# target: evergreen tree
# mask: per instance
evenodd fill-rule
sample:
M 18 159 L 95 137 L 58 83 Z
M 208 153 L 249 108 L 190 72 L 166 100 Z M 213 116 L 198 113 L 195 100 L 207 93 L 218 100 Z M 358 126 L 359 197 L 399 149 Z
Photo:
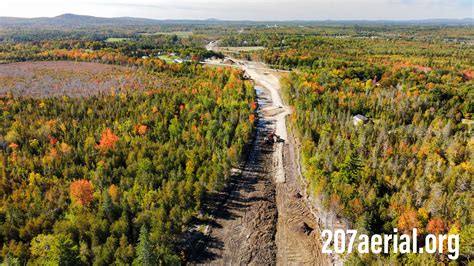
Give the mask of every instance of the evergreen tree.
M 355 150 L 353 148 L 350 153 L 347 155 L 345 160 L 341 168 L 341 177 L 343 182 L 347 184 L 351 184 L 360 180 L 361 174 L 361 167 L 362 169 L 361 161 L 358 156 Z
M 150 265 L 154 265 L 156 264 L 154 258 L 153 249 L 152 244 L 149 239 L 149 231 L 145 225 L 141 227 L 138 244 L 136 250 L 137 256 L 134 262 L 135 265 L 143 265 L 147 266 Z

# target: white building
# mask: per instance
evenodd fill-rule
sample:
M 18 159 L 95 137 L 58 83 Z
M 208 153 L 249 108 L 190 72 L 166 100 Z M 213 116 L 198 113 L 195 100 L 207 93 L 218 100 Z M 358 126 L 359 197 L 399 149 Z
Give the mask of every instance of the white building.
M 358 126 L 358 125 L 366 123 L 368 120 L 368 118 L 362 115 L 358 114 L 354 116 L 353 119 L 354 126 Z

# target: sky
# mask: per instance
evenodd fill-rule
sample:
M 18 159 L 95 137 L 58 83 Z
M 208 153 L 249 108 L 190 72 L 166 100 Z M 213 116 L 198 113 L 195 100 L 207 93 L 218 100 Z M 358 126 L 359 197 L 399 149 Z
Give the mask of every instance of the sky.
M 123 16 L 162 19 L 204 19 L 213 18 L 229 20 L 372 20 L 400 20 L 438 18 L 474 18 L 473 0 L 270 0 L 134 0 L 5 0 L 0 0 L 0 16 L 27 17 L 40 17 L 44 16 L 51 17 L 66 13 L 107 17 L 119 17 Z

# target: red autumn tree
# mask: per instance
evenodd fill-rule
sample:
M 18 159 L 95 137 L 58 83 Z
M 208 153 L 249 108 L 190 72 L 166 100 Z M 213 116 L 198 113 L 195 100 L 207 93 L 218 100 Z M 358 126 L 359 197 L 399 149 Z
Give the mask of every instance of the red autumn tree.
M 49 143 L 52 145 L 56 145 L 57 141 L 58 141 L 55 137 L 49 136 Z
M 200 56 L 197 54 L 192 54 L 191 60 L 194 62 L 199 62 L 200 60 Z
M 445 226 L 443 221 L 439 218 L 434 218 L 430 220 L 426 228 L 428 232 L 437 235 L 442 234 L 445 230 Z
M 256 110 L 257 108 L 257 102 L 254 101 L 250 103 L 250 106 L 252 110 Z
M 91 183 L 87 180 L 81 179 L 83 180 L 78 180 L 71 183 L 70 188 L 70 195 L 73 201 L 78 203 L 79 205 L 84 206 L 88 205 L 93 199 L 93 188 Z
M 111 129 L 109 128 L 107 128 L 102 134 L 101 140 L 97 146 L 97 150 L 98 149 L 102 151 L 106 151 L 112 149 L 117 141 L 119 140 L 119 137 L 113 133 Z

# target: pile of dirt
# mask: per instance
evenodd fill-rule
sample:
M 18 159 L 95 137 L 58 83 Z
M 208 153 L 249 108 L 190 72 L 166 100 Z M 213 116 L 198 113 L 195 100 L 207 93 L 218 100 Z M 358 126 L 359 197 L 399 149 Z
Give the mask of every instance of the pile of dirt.
M 235 65 L 235 62 L 231 59 L 226 59 L 221 63 L 231 65 Z
M 301 193 L 297 192 L 293 194 L 293 198 L 296 199 L 301 199 L 303 196 L 302 197 Z
M 296 226 L 293 227 L 293 231 L 297 233 L 301 233 L 303 234 L 310 235 L 311 233 L 314 229 L 310 227 L 307 223 L 303 222 L 301 222 L 296 225 Z

